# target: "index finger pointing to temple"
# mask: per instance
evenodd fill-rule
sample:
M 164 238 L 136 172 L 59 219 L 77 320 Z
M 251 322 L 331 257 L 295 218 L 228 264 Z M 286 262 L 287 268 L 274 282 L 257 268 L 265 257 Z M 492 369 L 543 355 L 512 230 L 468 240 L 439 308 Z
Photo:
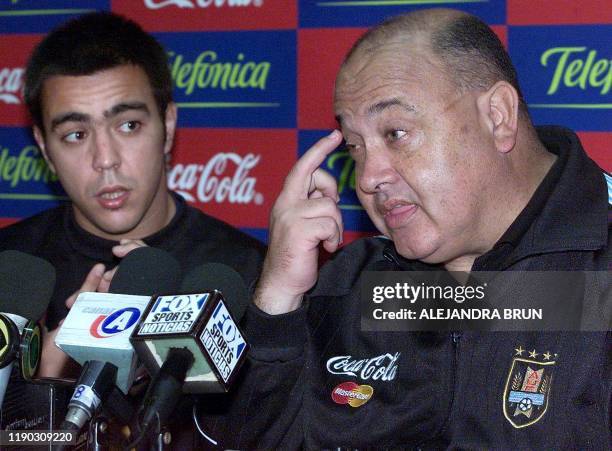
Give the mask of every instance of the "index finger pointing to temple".
M 327 136 L 321 139 L 310 148 L 297 162 L 285 180 L 285 191 L 291 195 L 304 199 L 308 198 L 309 191 L 313 174 L 324 161 L 327 156 L 340 144 L 342 136 L 338 130 L 335 130 Z

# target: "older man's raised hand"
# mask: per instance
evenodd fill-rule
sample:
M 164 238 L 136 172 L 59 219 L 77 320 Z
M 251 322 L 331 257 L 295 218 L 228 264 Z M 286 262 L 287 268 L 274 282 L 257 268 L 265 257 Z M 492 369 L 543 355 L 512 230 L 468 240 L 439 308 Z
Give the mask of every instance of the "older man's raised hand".
M 337 205 L 339 198 L 336 181 L 332 176 L 319 168 L 325 159 L 341 142 L 341 133 L 336 130 L 312 146 L 297 162 L 285 180 L 283 189 L 276 201 L 270 216 L 269 247 L 261 277 L 255 295 L 255 304 L 262 310 L 270 314 L 286 313 L 296 309 L 301 305 L 303 295 L 317 282 L 319 245 L 323 242 L 323 247 L 329 252 L 334 252 L 342 242 L 343 227 L 341 212 Z

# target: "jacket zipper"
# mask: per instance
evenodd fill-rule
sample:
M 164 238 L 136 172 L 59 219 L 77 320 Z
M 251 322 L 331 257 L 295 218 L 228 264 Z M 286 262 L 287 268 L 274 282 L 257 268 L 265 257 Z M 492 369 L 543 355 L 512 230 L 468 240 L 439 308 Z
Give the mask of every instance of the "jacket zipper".
M 455 361 L 457 357 L 457 349 L 461 336 L 461 332 L 459 331 L 453 331 L 451 334 L 452 341 L 455 349 Z
M 442 428 L 442 429 L 435 434 L 436 436 L 444 431 L 448 426 L 449 428 L 448 421 L 450 420 L 450 416 L 454 406 L 455 400 L 456 384 L 458 364 L 458 348 L 462 333 L 461 331 L 451 331 L 451 338 L 453 345 L 453 351 L 454 349 L 452 364 L 452 383 L 451 387 L 452 395 L 449 411 L 446 424 Z M 396 265 L 400 270 L 402 269 L 400 264 L 393 253 L 388 247 L 383 250 L 383 255 L 386 260 Z M 422 449 L 421 445 L 426 444 L 424 443 L 415 448 L 415 451 Z

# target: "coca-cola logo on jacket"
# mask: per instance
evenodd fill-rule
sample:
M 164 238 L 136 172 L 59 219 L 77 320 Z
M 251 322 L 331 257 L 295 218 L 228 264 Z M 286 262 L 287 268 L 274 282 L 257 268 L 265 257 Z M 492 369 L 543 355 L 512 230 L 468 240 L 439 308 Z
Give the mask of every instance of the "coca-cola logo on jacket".
M 171 167 L 168 174 L 168 184 L 170 189 L 180 194 L 190 203 L 208 213 L 238 227 L 249 228 L 267 228 L 269 212 L 281 188 L 285 176 L 296 161 L 296 132 L 292 130 L 210 129 L 189 129 L 179 129 Z
M 326 366 L 328 372 L 335 375 L 343 375 L 352 376 L 364 381 L 373 380 L 390 381 L 395 379 L 397 374 L 401 353 L 397 352 L 393 354 L 389 353 L 383 354 L 373 357 L 367 357 L 363 358 L 350 355 L 335 356 L 328 359 Z

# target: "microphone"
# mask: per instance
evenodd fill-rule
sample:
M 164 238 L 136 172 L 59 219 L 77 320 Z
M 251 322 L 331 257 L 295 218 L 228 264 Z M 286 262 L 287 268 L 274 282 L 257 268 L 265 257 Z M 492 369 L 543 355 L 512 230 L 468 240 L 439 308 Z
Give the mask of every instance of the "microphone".
M 140 247 L 129 252 L 122 260 L 110 283 L 109 292 L 131 295 L 151 296 L 157 294 L 171 292 L 179 288 L 182 272 L 178 261 L 166 251 L 152 247 Z
M 189 272 L 184 278 L 179 289 L 185 293 L 195 293 L 213 287 L 219 287 L 219 291 L 221 291 L 228 308 L 232 314 L 233 318 L 239 322 L 244 315 L 248 305 L 249 300 L 249 296 L 247 288 L 240 274 L 227 265 L 219 263 L 207 263 L 196 267 Z
M 0 253 L 0 313 L 0 339 L 0 405 L 2 405 L 12 369 L 13 363 L 16 358 L 20 359 L 22 376 L 28 381 L 37 370 L 40 359 L 41 339 L 40 328 L 36 322 L 45 312 L 54 289 L 56 274 L 54 267 L 45 260 L 19 251 L 7 250 Z
M 150 247 L 140 247 L 128 253 L 121 262 L 110 284 L 109 293 L 84 292 L 80 294 L 68 314 L 55 339 L 55 344 L 67 354 L 81 364 L 91 360 L 111 363 L 118 368 L 116 384 L 123 393 L 127 393 L 133 381 L 137 360 L 129 338 L 130 334 L 150 300 L 153 294 L 177 291 L 181 273 L 180 267 L 175 258 L 165 251 Z
M 117 367 L 111 363 L 95 360 L 85 362 L 78 380 L 76 386 L 74 393 L 69 402 L 66 417 L 59 429 L 64 429 L 80 431 L 83 426 L 93 415 L 95 411 L 100 405 L 109 395 L 115 384 L 117 373 Z
M 158 421 L 158 429 L 165 425 L 168 419 L 173 412 L 180 399 L 183 385 L 187 372 L 192 366 L 194 362 L 194 356 L 187 348 L 170 348 L 166 359 L 150 384 L 143 400 L 143 404 L 139 411 L 143 413 L 138 424 L 143 432 L 147 431 L 154 422 Z
M 130 340 L 136 352 L 151 374 L 156 374 L 166 359 L 167 354 L 171 348 L 186 348 L 191 351 L 195 359 L 193 366 L 187 374 L 183 391 L 187 393 L 205 393 L 224 392 L 228 390 L 232 379 L 246 357 L 248 346 L 239 329 L 230 310 L 236 310 L 239 315 L 243 315 L 248 301 L 248 292 L 240 275 L 228 266 L 216 263 L 209 263 L 197 267 L 188 274 L 181 286 L 181 291 L 187 294 L 159 296 L 153 298 L 131 335 Z M 201 290 L 203 286 L 219 288 L 211 291 Z
M 180 290 L 188 294 L 169 295 L 153 297 L 130 338 L 136 352 L 151 374 L 156 374 L 148 390 L 138 414 L 137 422 L 141 428 L 139 439 L 156 423 L 158 432 L 171 414 L 182 392 L 193 393 L 227 392 L 246 356 L 248 346 L 228 308 L 228 304 L 242 316 L 248 299 L 247 289 L 240 275 L 226 265 L 213 263 L 199 266 L 186 275 Z M 202 286 L 219 288 L 211 291 L 202 291 Z

